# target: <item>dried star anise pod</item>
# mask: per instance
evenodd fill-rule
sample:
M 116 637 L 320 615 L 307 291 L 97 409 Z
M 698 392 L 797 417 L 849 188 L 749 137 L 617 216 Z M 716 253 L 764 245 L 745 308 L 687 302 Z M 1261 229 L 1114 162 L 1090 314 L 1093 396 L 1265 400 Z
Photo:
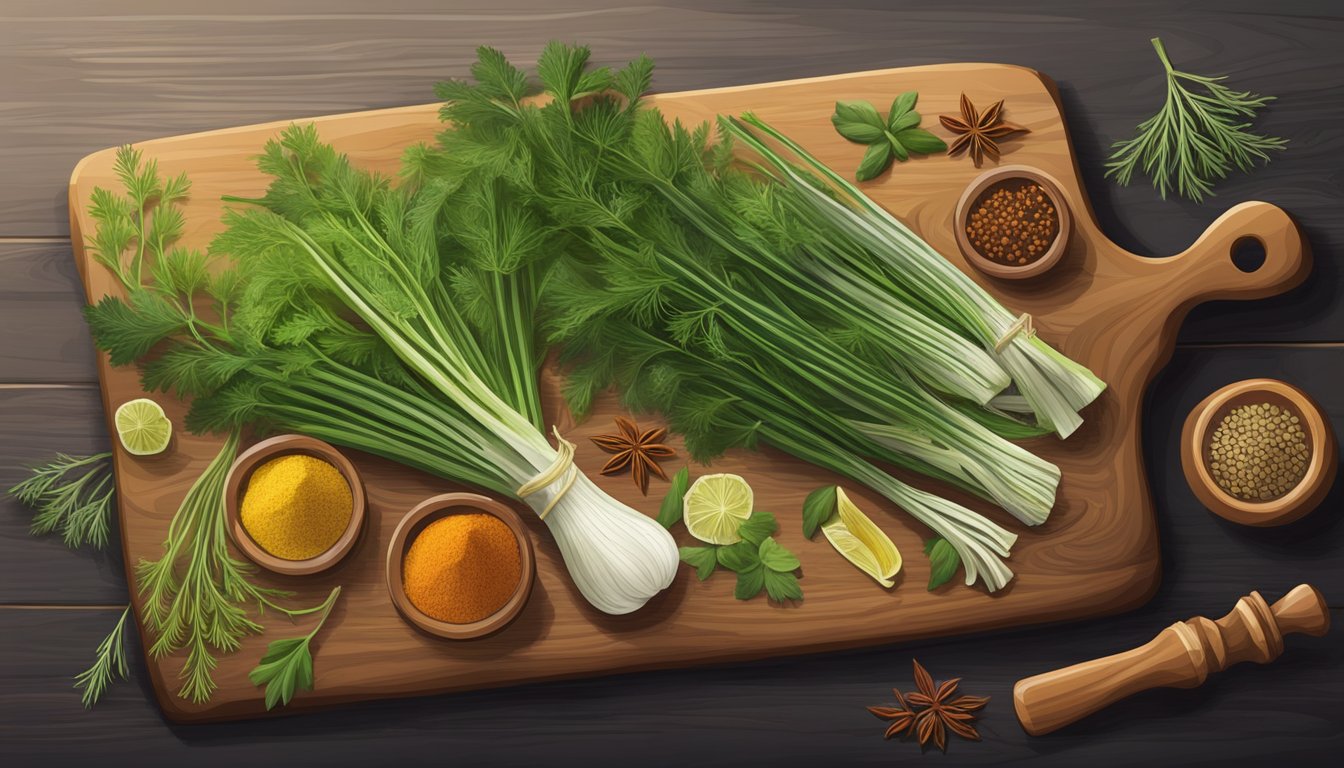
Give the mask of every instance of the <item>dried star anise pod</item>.
M 643 494 L 647 496 L 650 472 L 665 481 L 667 477 L 657 460 L 672 457 L 676 454 L 671 448 L 661 442 L 667 436 L 667 428 L 661 427 L 640 431 L 636 423 L 629 419 L 618 416 L 615 420 L 618 432 L 591 438 L 594 444 L 608 453 L 613 454 L 601 471 L 602 474 L 614 474 L 629 467 L 635 482 Z
M 1003 100 L 997 102 L 980 114 L 967 96 L 963 93 L 960 101 L 961 117 L 942 115 L 939 119 L 944 128 L 961 135 L 948 146 L 948 156 L 955 156 L 968 150 L 975 166 L 980 167 L 985 156 L 998 160 L 1000 155 L 997 141 L 1013 134 L 1029 132 L 1028 128 L 1002 120 Z
M 946 733 L 950 731 L 969 740 L 980 740 L 979 734 L 971 724 L 975 718 L 973 713 L 983 708 L 990 698 L 966 695 L 953 698 L 961 678 L 954 678 L 936 686 L 930 674 L 917 660 L 913 660 L 914 677 L 918 691 L 904 697 L 898 689 L 893 689 L 898 701 L 898 707 L 868 707 L 870 712 L 881 719 L 892 721 L 885 733 L 885 739 L 904 733 L 914 733 L 922 748 L 931 741 L 942 751 L 946 752 Z

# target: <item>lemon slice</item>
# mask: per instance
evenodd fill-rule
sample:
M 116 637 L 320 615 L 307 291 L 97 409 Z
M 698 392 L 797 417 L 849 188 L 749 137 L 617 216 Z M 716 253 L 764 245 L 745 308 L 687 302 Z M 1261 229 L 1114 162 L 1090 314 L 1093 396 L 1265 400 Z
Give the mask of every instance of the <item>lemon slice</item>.
M 114 413 L 114 425 L 119 438 L 124 448 L 133 455 L 145 456 L 159 454 L 168 447 L 172 434 L 172 425 L 161 407 L 155 401 L 145 398 L 139 398 L 122 404 Z
M 836 489 L 836 513 L 821 528 L 825 536 L 840 554 L 883 586 L 889 588 L 895 583 L 892 579 L 902 566 L 902 557 L 888 536 L 857 508 L 840 487 Z
M 754 495 L 750 486 L 742 477 L 732 474 L 714 474 L 700 477 L 692 485 L 684 498 L 683 520 L 688 530 L 695 538 L 707 543 L 722 545 L 732 544 L 742 541 L 737 529 L 751 514 L 754 503 Z

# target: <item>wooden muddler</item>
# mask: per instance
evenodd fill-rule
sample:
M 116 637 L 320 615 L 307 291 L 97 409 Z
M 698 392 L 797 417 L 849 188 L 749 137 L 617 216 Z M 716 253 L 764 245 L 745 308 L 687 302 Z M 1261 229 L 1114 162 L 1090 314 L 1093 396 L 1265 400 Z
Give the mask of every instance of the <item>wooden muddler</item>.
M 1328 631 L 1330 620 L 1328 609 L 1320 592 L 1304 583 L 1270 606 L 1257 591 L 1240 599 L 1230 613 L 1216 621 L 1198 617 L 1171 625 L 1146 644 L 1133 650 L 1020 680 L 1014 687 L 1014 706 L 1023 728 L 1031 735 L 1043 735 L 1063 727 L 1135 693 L 1158 687 L 1190 688 L 1200 686 L 1211 672 L 1218 672 L 1245 660 L 1265 664 L 1277 658 L 1283 651 L 1283 637 L 1294 632 L 1319 637 Z

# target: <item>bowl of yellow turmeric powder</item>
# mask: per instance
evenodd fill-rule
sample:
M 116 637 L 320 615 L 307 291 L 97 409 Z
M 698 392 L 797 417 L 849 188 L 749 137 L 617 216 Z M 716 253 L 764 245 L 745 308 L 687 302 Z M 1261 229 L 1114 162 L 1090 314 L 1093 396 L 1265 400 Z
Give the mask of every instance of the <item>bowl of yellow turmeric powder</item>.
M 233 542 L 246 557 L 263 568 L 282 575 L 304 576 L 319 573 L 337 564 L 354 548 L 365 518 L 366 497 L 362 483 L 354 465 L 334 447 L 322 441 L 303 435 L 280 435 L 259 442 L 240 455 L 232 466 L 224 488 L 227 528 Z
M 473 493 L 447 493 L 425 500 L 407 513 L 395 530 L 388 549 L 386 573 L 390 597 L 403 618 L 422 631 L 438 637 L 461 640 L 481 637 L 501 630 L 520 614 L 530 595 L 535 573 L 534 551 L 525 527 L 517 513 L 496 500 Z

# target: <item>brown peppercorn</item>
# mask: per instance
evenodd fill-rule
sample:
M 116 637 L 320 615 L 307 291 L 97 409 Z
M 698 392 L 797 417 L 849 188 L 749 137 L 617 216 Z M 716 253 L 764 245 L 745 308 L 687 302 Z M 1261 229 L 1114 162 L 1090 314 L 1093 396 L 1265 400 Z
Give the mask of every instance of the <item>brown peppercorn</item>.
M 977 202 L 969 217 L 966 232 L 968 239 L 977 252 L 989 259 L 1008 264 L 1026 264 L 1041 258 L 1054 242 L 1059 232 L 1059 221 L 1055 210 L 1043 188 L 1034 182 L 1026 182 L 1015 188 L 1004 186 L 993 188 Z

